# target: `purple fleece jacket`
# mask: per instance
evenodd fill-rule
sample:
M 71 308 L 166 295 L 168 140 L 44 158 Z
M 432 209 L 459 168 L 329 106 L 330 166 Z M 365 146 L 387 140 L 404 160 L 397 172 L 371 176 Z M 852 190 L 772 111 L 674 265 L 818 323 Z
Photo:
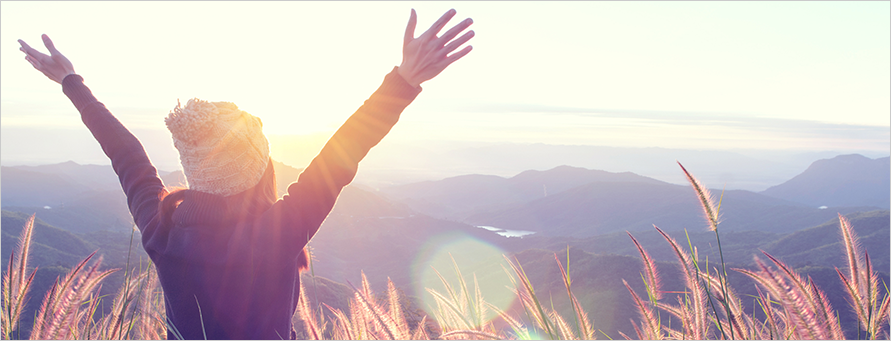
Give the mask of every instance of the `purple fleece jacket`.
M 294 338 L 290 321 L 298 303 L 300 283 L 297 258 L 329 213 L 342 189 L 354 179 L 360 159 L 389 132 L 403 110 L 422 91 L 405 82 L 394 67 L 377 90 L 338 130 L 295 182 L 288 187 L 288 193 L 265 212 L 247 220 L 237 208 L 229 208 L 223 196 L 189 190 L 173 214 L 172 224 L 165 224 L 159 214 L 159 202 L 164 186 L 139 141 L 92 94 L 79 75 L 70 75 L 62 81 L 63 90 L 81 114 L 82 119 L 109 158 L 127 197 L 129 210 L 142 234 L 143 246 L 155 264 L 164 293 L 168 320 L 168 338 L 203 339 L 286 339 Z

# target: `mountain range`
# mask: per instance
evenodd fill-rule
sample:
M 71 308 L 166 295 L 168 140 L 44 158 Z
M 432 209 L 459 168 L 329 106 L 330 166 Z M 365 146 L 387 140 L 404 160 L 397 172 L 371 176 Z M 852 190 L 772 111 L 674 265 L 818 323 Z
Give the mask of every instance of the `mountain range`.
M 826 206 L 830 207 L 845 206 L 874 206 L 889 209 L 889 203 L 888 188 L 891 188 L 891 176 L 891 157 L 871 159 L 858 154 L 838 155 L 831 159 L 823 159 L 814 162 L 802 173 L 783 183 L 769 188 L 760 193 L 770 196 L 815 206 Z
M 516 256 L 543 294 L 553 295 L 554 304 L 560 305 L 559 292 L 566 293 L 555 272 L 553 255 L 569 247 L 574 281 L 583 287 L 581 299 L 591 313 L 600 329 L 630 333 L 627 319 L 635 313 L 620 308 L 629 306 L 627 294 L 618 277 L 633 283 L 639 278 L 637 251 L 624 232 L 629 230 L 658 261 L 673 261 L 673 256 L 651 225 L 656 224 L 680 240 L 687 238 L 699 249 L 701 257 L 718 258 L 713 232 L 708 231 L 692 188 L 633 174 L 563 166 L 544 171 L 527 171 L 508 178 L 491 175 L 469 175 L 377 189 L 358 184 L 347 186 L 310 246 L 313 253 L 312 274 L 318 278 L 314 295 L 337 298 L 343 307 L 347 288 L 337 283 L 358 283 L 363 270 L 376 291 L 384 291 L 388 279 L 418 298 L 426 294 L 416 288 L 424 283 L 421 274 L 438 254 L 450 252 L 463 270 L 477 270 L 483 283 L 502 271 L 488 271 L 466 261 L 476 255 L 474 247 Z M 888 158 L 875 159 L 849 155 L 818 161 L 800 175 L 760 193 L 740 190 L 724 190 L 721 202 L 722 222 L 719 227 L 727 263 L 740 267 L 748 266 L 759 249 L 772 253 L 797 268 L 810 269 L 819 280 L 832 285 L 833 266 L 843 266 L 838 239 L 838 213 L 848 215 L 879 270 L 889 267 Z M 43 167 L 2 167 L 3 259 L 7 259 L 27 215 L 37 212 L 34 264 L 41 266 L 37 281 L 47 288 L 56 276 L 97 248 L 110 266 L 124 267 L 129 256 L 144 259 L 137 232 L 131 245 L 129 239 L 133 230 L 125 199 L 110 167 L 64 163 Z M 301 170 L 275 162 L 279 193 L 298 177 Z M 524 238 L 506 238 L 476 226 L 536 231 Z M 859 189 L 863 195 L 833 196 L 841 191 L 828 189 L 840 182 Z M 161 172 L 165 184 L 185 184 L 182 172 Z M 851 167 L 867 168 L 866 164 L 884 164 L 885 171 L 844 172 Z M 807 202 L 810 193 L 835 197 L 840 200 Z M 829 297 L 837 307 L 845 304 L 841 297 Z M 661 267 L 670 275 L 674 265 Z M 712 189 L 717 198 L 723 191 Z
M 702 227 L 698 198 L 688 186 L 676 185 L 630 173 L 616 173 L 565 166 L 546 171 L 527 171 L 510 178 L 488 175 L 469 175 L 383 188 L 381 193 L 418 211 L 439 218 L 511 230 L 526 230 L 554 236 L 585 237 L 618 231 L 647 229 L 654 224 L 668 230 Z M 833 218 L 837 214 L 888 208 L 889 185 L 888 157 L 872 160 L 859 155 L 847 155 L 818 161 L 801 175 L 761 193 L 739 190 L 712 189 L 713 195 L 721 201 L 724 228 L 728 230 L 757 230 L 785 233 L 816 225 Z M 869 172 L 846 173 L 842 172 L 816 172 L 823 168 L 840 169 L 852 158 L 875 165 Z M 838 183 L 860 191 L 830 199 L 803 200 L 814 190 L 829 196 L 837 192 Z

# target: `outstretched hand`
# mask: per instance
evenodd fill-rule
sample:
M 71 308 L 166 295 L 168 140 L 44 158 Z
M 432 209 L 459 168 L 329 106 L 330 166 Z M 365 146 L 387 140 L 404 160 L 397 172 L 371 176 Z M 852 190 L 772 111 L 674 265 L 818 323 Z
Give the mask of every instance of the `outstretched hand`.
M 29 61 L 34 68 L 40 71 L 49 78 L 54 81 L 61 84 L 65 77 L 75 73 L 71 62 L 57 50 L 49 37 L 45 33 L 42 37 L 44 43 L 51 55 L 47 55 L 32 48 L 20 38 L 18 41 L 21 45 L 20 50 L 26 54 L 25 59 Z
M 448 55 L 474 36 L 472 29 L 456 39 L 454 38 L 473 23 L 472 19 L 468 18 L 453 27 L 437 38 L 437 35 L 451 18 L 457 13 L 454 9 L 450 9 L 425 32 L 415 39 L 414 33 L 417 22 L 416 11 L 412 9 L 409 22 L 405 32 L 402 64 L 398 67 L 398 72 L 411 86 L 418 87 L 423 82 L 433 78 L 441 72 L 448 66 L 468 53 L 472 50 L 472 46 L 469 45 L 457 52 Z

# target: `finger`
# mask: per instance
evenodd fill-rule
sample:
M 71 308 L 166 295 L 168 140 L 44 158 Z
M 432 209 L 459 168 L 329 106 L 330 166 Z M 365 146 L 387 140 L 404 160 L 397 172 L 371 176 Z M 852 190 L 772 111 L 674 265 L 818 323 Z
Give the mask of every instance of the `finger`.
M 449 56 L 445 59 L 446 66 L 447 66 L 468 54 L 472 49 L 472 46 L 468 45 L 463 49 Z
M 43 34 L 42 37 L 44 43 L 48 50 L 52 56 L 60 55 L 60 53 L 55 47 L 51 39 L 45 34 Z
M 31 57 L 36 56 L 42 54 L 42 53 L 36 50 L 31 47 L 25 42 L 19 38 L 18 42 L 20 43 L 21 47 L 20 49 L 28 55 L 33 56 Z
M 456 13 L 455 9 L 450 9 L 437 20 L 424 34 L 430 36 L 434 36 L 439 33 L 439 32 Z
M 468 41 L 475 36 L 475 32 L 471 30 L 466 33 L 457 39 L 451 42 L 442 49 L 442 54 L 444 55 L 450 53 Z
M 25 58 L 34 68 L 39 70 L 38 63 L 38 62 L 29 56 L 26 56 Z
M 449 30 L 439 38 L 444 44 L 450 41 L 461 32 L 471 25 L 473 22 L 471 18 L 468 18 L 456 25 Z
M 410 18 L 405 32 L 404 39 L 404 45 L 410 43 L 414 38 L 414 32 L 416 27 L 417 21 L 417 16 L 415 10 L 411 8 Z

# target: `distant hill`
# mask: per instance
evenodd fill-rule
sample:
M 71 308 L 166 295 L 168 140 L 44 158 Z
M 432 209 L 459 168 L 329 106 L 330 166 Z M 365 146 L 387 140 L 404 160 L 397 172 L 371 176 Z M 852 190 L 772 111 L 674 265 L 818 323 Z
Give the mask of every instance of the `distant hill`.
M 875 159 L 871 159 L 858 154 L 840 155 L 830 159 L 824 159 L 813 162 L 804 172 L 781 184 L 769 188 L 761 193 L 765 195 L 806 204 L 814 207 L 823 206 L 833 207 L 846 206 L 872 206 L 888 209 L 891 198 L 891 158 L 887 157 Z
M 55 265 L 69 267 L 75 264 L 97 249 L 96 245 L 88 242 L 76 234 L 49 225 L 36 217 L 32 236 L 33 248 L 31 255 L 31 260 L 34 264 Z M 4 270 L 8 262 L 11 253 L 16 250 L 23 227 L 30 215 L 3 210 L 0 225 L 2 229 L 2 262 Z
M 760 248 L 776 256 L 781 257 L 791 264 L 799 266 L 810 266 L 814 265 L 843 268 L 847 266 L 844 256 L 844 246 L 840 239 L 838 217 L 821 225 L 797 231 L 782 237 Z M 887 273 L 891 267 L 891 246 L 889 242 L 891 238 L 891 228 L 889 228 L 889 210 L 882 211 L 861 212 L 845 215 L 854 228 L 860 239 L 862 247 L 869 252 L 875 269 Z
M 385 188 L 380 191 L 391 198 L 405 202 L 411 208 L 434 217 L 458 220 L 463 220 L 480 211 L 508 207 L 513 204 L 522 203 L 559 193 L 575 187 L 595 182 L 634 182 L 654 184 L 663 184 L 663 182 L 628 172 L 616 173 L 567 166 L 563 165 L 546 171 L 526 171 L 508 179 L 492 175 L 467 175 L 449 178 L 437 181 L 429 181 Z
M 562 166 L 546 171 L 527 171 L 511 178 L 488 175 L 470 175 L 384 188 L 381 192 L 393 199 L 401 202 L 418 211 L 432 216 L 479 226 L 492 226 L 503 229 L 532 231 L 551 236 L 587 237 L 619 231 L 649 229 L 654 223 L 667 231 L 704 226 L 698 200 L 690 186 L 671 184 L 630 173 L 617 173 L 566 166 Z M 830 210 L 821 210 L 817 206 L 742 190 L 729 190 L 724 193 L 722 205 L 722 221 L 725 230 L 755 230 L 786 233 L 820 224 L 832 218 L 837 214 L 876 210 L 879 206 L 854 206 L 834 207 Z M 721 196 L 721 190 L 712 189 L 714 195 Z
M 744 231 L 726 231 L 719 225 L 725 262 L 742 265 L 752 264 L 752 257 L 759 254 L 761 249 L 783 259 L 793 267 L 816 266 L 845 266 L 839 235 L 839 225 L 838 218 L 834 217 L 822 223 L 790 233 L 782 233 L 750 230 Z M 624 230 L 612 233 L 583 238 L 561 237 L 551 237 L 536 235 L 520 238 L 507 238 L 497 244 L 509 252 L 518 252 L 531 248 L 537 248 L 555 251 L 563 250 L 568 246 L 574 249 L 595 253 L 614 254 L 638 256 L 638 251 Z M 868 250 L 876 268 L 887 273 L 890 265 L 891 251 L 888 242 L 891 229 L 891 218 L 888 210 L 867 212 L 857 212 L 846 215 L 860 237 L 862 245 Z M 701 256 L 717 260 L 719 256 L 714 232 L 706 230 L 704 226 L 697 228 L 690 228 L 686 231 L 668 232 L 671 236 L 685 244 L 687 238 L 698 248 Z M 651 228 L 631 233 L 648 251 L 653 258 L 660 261 L 673 261 L 675 257 L 673 252 L 660 234 Z
M 21 169 L 17 167 L 0 167 L 2 174 L 0 178 L 0 188 L 2 188 L 2 206 L 33 206 L 37 207 L 50 206 L 58 206 L 67 199 L 93 190 L 90 186 L 78 182 L 61 174 L 54 174 Z
M 87 187 L 93 189 L 113 189 L 119 186 L 117 178 L 111 166 L 107 165 L 83 165 L 70 161 L 61 163 L 36 166 L 25 166 L 3 167 L 3 171 L 10 169 L 16 169 L 29 172 L 58 175 L 70 181 Z
M 475 225 L 486 225 L 504 229 L 535 231 L 545 235 L 558 236 L 586 237 L 619 231 L 649 230 L 654 224 L 666 230 L 693 229 L 705 228 L 705 223 L 698 200 L 691 187 L 661 183 L 626 182 L 595 182 L 553 195 L 503 209 L 477 213 L 468 217 L 465 222 Z M 833 211 L 820 209 L 740 190 L 733 190 L 724 192 L 721 212 L 724 229 L 733 231 L 754 230 L 786 233 L 819 224 L 833 218 L 839 212 L 844 214 L 858 211 L 871 210 L 876 208 L 838 208 Z M 713 195 L 720 196 L 722 192 L 713 190 Z
M 504 238 L 488 231 L 464 224 L 437 219 L 415 212 L 404 205 L 384 198 L 374 193 L 351 186 L 347 186 L 332 211 L 310 243 L 314 257 L 314 269 L 317 274 L 339 282 L 351 281 L 354 285 L 360 281 L 360 272 L 364 270 L 375 290 L 385 290 L 387 278 L 391 278 L 397 285 L 407 287 L 416 280 L 412 267 L 421 255 L 432 252 L 430 243 L 469 239 L 493 243 Z
M 38 217 L 49 224 L 69 231 L 82 232 L 109 230 L 128 232 L 134 224 L 117 176 L 110 165 L 82 165 L 69 161 L 64 163 L 39 166 L 26 166 L 2 167 L 2 209 L 28 214 L 38 213 Z M 279 191 L 279 195 L 285 194 L 286 186 L 295 181 L 302 170 L 274 161 Z M 159 174 L 164 184 L 168 186 L 187 188 L 185 176 L 181 170 L 169 172 L 159 170 Z

